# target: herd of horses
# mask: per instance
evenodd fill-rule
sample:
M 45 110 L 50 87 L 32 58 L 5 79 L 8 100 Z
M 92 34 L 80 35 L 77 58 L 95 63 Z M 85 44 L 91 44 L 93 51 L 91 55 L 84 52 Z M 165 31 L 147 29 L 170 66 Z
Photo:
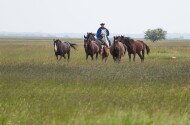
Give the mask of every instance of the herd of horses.
M 102 57 L 102 61 L 106 62 L 109 55 L 110 53 L 112 56 L 114 61 L 116 62 L 120 62 L 122 57 L 128 52 L 129 60 L 130 62 L 131 60 L 131 55 L 133 55 L 133 61 L 135 61 L 136 53 L 140 58 L 142 63 L 144 61 L 145 55 L 145 50 L 148 55 L 150 51 L 149 45 L 148 47 L 143 41 L 139 40 L 135 40 L 130 38 L 131 37 L 119 36 L 114 36 L 113 42 L 110 48 L 105 40 L 105 36 L 102 36 L 102 40 L 100 41 L 97 39 L 96 38 L 94 33 L 87 33 L 87 35 L 84 35 L 84 47 L 86 55 L 86 60 L 87 60 L 89 56 L 90 56 L 93 61 L 94 57 L 95 56 L 97 60 L 99 55 L 103 56 Z M 59 60 L 63 57 L 66 59 L 66 55 L 65 57 L 66 53 L 68 57 L 68 61 L 70 58 L 70 49 L 71 47 L 76 50 L 76 48 L 77 44 L 72 43 L 68 42 L 62 42 L 61 40 L 57 39 L 55 40 L 54 38 L 54 50 L 56 58 Z M 57 57 L 60 56 L 60 58 Z

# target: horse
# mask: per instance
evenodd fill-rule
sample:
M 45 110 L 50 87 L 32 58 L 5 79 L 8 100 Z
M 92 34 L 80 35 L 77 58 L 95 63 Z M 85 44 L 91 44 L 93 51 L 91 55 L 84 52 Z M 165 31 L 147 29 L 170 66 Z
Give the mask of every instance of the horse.
M 96 61 L 98 58 L 98 54 L 100 54 L 101 50 L 100 52 L 100 48 L 94 39 L 88 36 L 85 36 L 84 34 L 84 46 L 86 54 L 86 60 L 87 60 L 89 55 L 90 55 L 92 60 L 94 59 L 94 54 L 96 54 Z
M 99 54 L 101 54 L 102 50 L 101 44 L 102 45 L 101 41 L 95 38 L 95 34 L 90 32 L 89 34 L 88 31 L 86 37 L 84 34 L 84 38 L 91 41 L 93 40 L 98 46 L 99 48 Z
M 61 59 L 63 56 L 65 60 L 66 58 L 65 54 L 69 55 L 68 56 L 68 61 L 70 58 L 70 49 L 71 47 L 76 50 L 76 45 L 78 44 L 74 44 L 69 42 L 62 42 L 62 41 L 58 39 L 54 40 L 56 39 L 53 40 L 54 42 L 53 46 L 54 44 L 54 49 L 55 55 L 58 61 L 58 56 L 60 56 L 59 60 L 61 60 Z
M 119 41 L 118 42 L 118 37 L 115 37 L 114 35 L 114 39 L 113 43 L 110 48 L 110 52 L 115 62 L 116 61 L 120 62 L 121 61 L 121 57 L 125 55 L 126 50 L 126 46 L 122 43 Z
M 110 50 L 109 49 L 109 43 L 106 36 L 106 33 L 102 33 L 102 41 L 101 39 L 102 43 L 102 61 L 106 62 L 109 55 Z
M 136 53 L 137 53 L 141 60 L 141 62 L 144 62 L 145 49 L 147 51 L 147 55 L 149 54 L 150 50 L 149 46 L 142 41 L 140 40 L 134 41 L 136 40 L 132 39 L 129 37 L 120 36 L 119 38 L 118 36 L 118 40 L 127 46 L 128 55 L 129 57 L 129 61 L 131 61 L 131 54 L 133 54 L 133 61 L 135 61 L 135 59 Z

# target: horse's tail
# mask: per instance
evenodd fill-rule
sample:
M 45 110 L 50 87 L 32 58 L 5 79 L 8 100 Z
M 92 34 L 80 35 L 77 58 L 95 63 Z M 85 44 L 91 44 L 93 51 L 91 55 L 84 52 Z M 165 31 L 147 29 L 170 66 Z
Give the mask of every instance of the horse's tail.
M 150 52 L 150 50 L 149 46 L 144 43 L 147 53 L 147 56 Z
M 78 45 L 73 43 L 68 42 L 73 49 L 77 50 L 76 46 Z

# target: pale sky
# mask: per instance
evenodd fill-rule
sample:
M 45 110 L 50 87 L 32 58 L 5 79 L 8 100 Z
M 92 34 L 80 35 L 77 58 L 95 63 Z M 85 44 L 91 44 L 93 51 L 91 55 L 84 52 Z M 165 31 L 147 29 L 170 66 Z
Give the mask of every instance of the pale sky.
M 190 33 L 190 0 L 0 0 L 0 31 L 13 32 L 36 32 L 59 33 L 77 33 L 96 32 L 99 27 L 99 24 L 102 22 L 106 23 L 106 27 L 110 30 L 111 33 L 143 33 L 148 29 L 156 28 L 160 27 L 169 32 L 170 33 Z

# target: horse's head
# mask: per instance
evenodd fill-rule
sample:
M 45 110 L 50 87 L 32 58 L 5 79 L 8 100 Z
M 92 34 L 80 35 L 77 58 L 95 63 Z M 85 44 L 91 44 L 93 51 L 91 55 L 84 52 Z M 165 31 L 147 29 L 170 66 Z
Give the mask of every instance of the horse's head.
M 54 48 L 54 52 L 58 52 L 57 51 L 58 46 L 57 48 L 58 39 L 54 39 L 53 41 L 55 42 L 53 42 Z
M 124 42 L 125 36 L 121 35 L 120 38 L 120 40 L 123 44 Z
M 118 39 L 120 38 L 118 36 L 114 36 L 113 44 L 112 45 L 114 49 L 118 49 L 119 41 Z
M 53 46 L 54 44 L 54 51 L 57 52 L 58 51 L 58 47 L 61 42 L 61 40 L 57 39 L 52 40 L 54 41 Z
M 95 36 L 95 34 L 91 32 L 87 32 L 87 37 L 91 36 Z
M 84 35 L 84 47 L 85 49 L 88 43 L 88 39 L 87 36 Z
M 114 36 L 113 44 L 117 44 L 119 41 L 119 36 Z
M 88 48 L 86 47 L 90 45 L 92 41 L 94 41 L 93 37 L 89 35 L 91 35 L 92 34 L 85 36 L 84 34 L 84 48 Z
M 96 40 L 95 35 L 94 33 L 87 33 L 87 40 L 90 41 L 94 40 L 95 41 Z
M 116 36 L 115 39 L 116 41 L 124 43 L 124 36 L 120 35 L 122 36 Z
M 132 39 L 129 37 L 124 37 L 122 41 L 123 41 L 123 44 L 125 44 L 129 50 L 133 50 L 133 49 L 132 45 L 133 47 L 132 43 L 134 42 L 134 39 Z
M 124 42 L 127 46 L 130 45 L 130 42 L 135 41 L 129 37 L 124 37 Z

